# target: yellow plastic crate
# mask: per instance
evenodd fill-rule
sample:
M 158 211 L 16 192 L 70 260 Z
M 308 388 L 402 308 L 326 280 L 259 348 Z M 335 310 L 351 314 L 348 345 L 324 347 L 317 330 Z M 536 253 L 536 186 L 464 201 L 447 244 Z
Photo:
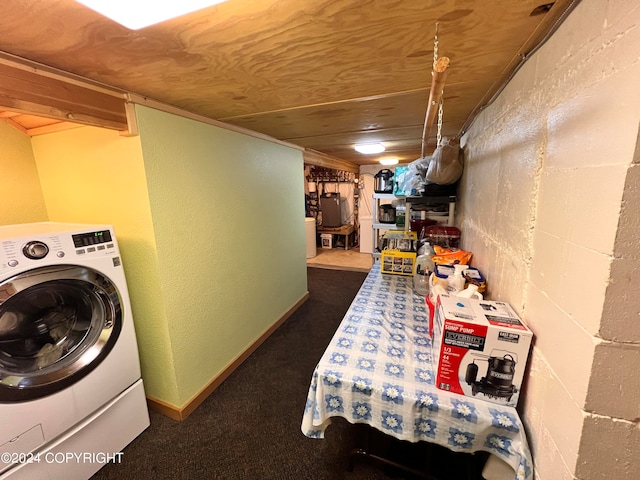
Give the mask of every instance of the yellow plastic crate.
M 384 249 L 381 253 L 381 273 L 391 274 L 413 276 L 415 271 L 416 256 L 416 252 L 407 252 L 396 249 Z

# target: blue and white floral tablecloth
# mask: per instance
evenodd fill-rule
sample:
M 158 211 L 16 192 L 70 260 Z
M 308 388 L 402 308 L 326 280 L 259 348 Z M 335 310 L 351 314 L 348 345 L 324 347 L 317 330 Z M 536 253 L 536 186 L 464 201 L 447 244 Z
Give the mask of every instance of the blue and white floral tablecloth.
M 303 434 L 313 438 L 322 438 L 333 417 L 340 416 L 352 423 L 365 423 L 396 438 L 413 442 L 428 441 L 461 452 L 487 451 L 501 459 L 513 468 L 513 479 L 524 480 L 533 478 L 531 457 L 522 423 L 516 409 L 440 390 L 435 387 L 427 308 L 423 297 L 414 294 L 411 277 L 380 273 L 379 262 L 375 262 L 314 372 L 312 378 L 301 427 Z

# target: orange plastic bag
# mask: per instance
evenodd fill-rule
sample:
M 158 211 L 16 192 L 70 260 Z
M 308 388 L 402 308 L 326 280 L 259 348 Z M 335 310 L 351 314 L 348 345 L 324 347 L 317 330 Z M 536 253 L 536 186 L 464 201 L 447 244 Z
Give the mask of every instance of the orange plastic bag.
M 453 265 L 457 264 L 468 265 L 472 256 L 472 252 L 470 252 L 458 249 L 449 249 L 436 245 L 433 246 L 435 254 L 436 255 L 432 256 L 432 260 L 435 264 L 448 265 Z

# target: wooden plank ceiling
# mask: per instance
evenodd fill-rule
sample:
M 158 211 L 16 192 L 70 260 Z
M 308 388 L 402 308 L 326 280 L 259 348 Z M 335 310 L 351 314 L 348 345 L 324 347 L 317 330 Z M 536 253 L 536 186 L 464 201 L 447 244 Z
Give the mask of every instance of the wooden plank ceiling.
M 234 0 L 133 32 L 72 0 L 3 0 L 0 21 L 0 50 L 126 92 L 130 92 L 198 114 L 249 129 L 360 165 L 377 162 L 378 158 L 355 153 L 353 144 L 380 141 L 388 148 L 385 154 L 408 162 L 421 156 L 422 132 L 431 82 L 436 24 L 438 25 L 438 55 L 451 58 L 444 94 L 443 135 L 456 136 L 520 61 L 540 40 L 572 1 L 559 0 L 552 4 L 530 0 L 481 2 L 470 0 Z M 0 107 L 10 111 L 0 117 L 33 132 L 44 131 L 32 115 L 16 116 L 0 91 Z M 434 150 L 436 130 L 430 130 L 427 154 Z M 24 81 L 25 94 L 35 87 Z

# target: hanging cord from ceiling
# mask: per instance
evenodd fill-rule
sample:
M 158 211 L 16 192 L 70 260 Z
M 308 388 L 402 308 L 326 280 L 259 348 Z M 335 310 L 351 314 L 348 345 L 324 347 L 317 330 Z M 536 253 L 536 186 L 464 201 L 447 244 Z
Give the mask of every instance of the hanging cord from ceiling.
M 438 36 L 439 22 L 436 22 L 435 28 L 434 41 L 433 63 L 432 68 L 432 77 L 433 75 L 433 71 L 435 71 L 438 58 L 438 51 L 439 41 Z
M 425 151 L 427 138 L 436 116 L 438 112 L 438 136 L 437 143 L 439 144 L 441 139 L 442 117 L 442 99 L 445 82 L 450 62 L 449 57 L 438 57 L 438 23 L 436 23 L 436 31 L 434 39 L 434 60 L 432 70 L 432 80 L 428 104 L 423 128 L 422 139 L 421 157 L 425 157 Z
M 579 4 L 581 0 L 573 0 L 559 16 L 546 34 L 539 43 L 534 46 L 528 53 L 522 54 L 519 63 L 502 83 L 496 92 L 492 96 L 487 103 L 476 108 L 471 114 L 461 129 L 456 138 L 462 137 L 470 128 L 479 114 L 493 103 L 506 87 L 516 74 L 529 59 L 549 40 L 566 18 L 575 8 Z
M 443 113 L 443 109 L 444 97 L 442 94 L 442 96 L 439 103 L 438 113 L 437 134 L 436 148 L 440 146 L 441 145 L 442 135 Z
M 442 138 L 443 109 L 444 97 L 444 85 L 442 93 L 440 98 L 438 110 L 437 137 L 436 135 L 436 148 L 440 146 Z M 436 30 L 434 44 L 434 57 L 433 70 L 435 71 L 437 65 L 438 55 L 438 36 L 437 38 L 439 24 L 436 22 Z

